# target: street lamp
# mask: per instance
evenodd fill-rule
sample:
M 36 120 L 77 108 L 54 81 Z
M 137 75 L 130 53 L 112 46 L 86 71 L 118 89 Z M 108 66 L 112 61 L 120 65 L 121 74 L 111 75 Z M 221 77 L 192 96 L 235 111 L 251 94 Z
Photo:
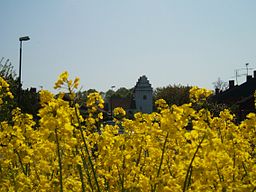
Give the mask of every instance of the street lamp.
M 18 96 L 18 104 L 20 107 L 21 92 L 21 86 L 22 88 L 21 81 L 21 71 L 22 55 L 22 43 L 23 41 L 27 41 L 30 40 L 29 36 L 23 36 L 25 37 L 21 37 L 19 38 L 20 44 L 20 53 L 19 68 L 19 81 Z
M 111 119 L 113 116 L 113 93 L 110 97 L 110 109 Z M 114 88 L 116 87 L 114 84 L 112 87 L 111 85 L 111 89 L 114 93 Z

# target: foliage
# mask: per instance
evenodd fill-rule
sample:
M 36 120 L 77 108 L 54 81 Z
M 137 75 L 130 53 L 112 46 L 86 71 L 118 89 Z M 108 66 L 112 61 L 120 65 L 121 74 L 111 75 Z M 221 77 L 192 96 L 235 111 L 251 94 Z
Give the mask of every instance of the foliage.
M 11 91 L 14 96 L 16 96 L 17 91 L 19 86 L 18 85 L 18 78 L 16 77 L 16 73 L 12 64 L 9 59 L 6 59 L 4 63 L 4 58 L 3 56 L 0 62 L 0 75 L 9 85 Z
M 81 117 L 79 110 L 80 106 L 76 103 L 74 90 L 78 88 L 78 77 L 73 81 L 68 79 L 68 72 L 63 72 L 55 84 L 55 88 L 68 90 L 70 101 L 63 101 L 63 92 L 56 97 L 51 93 L 45 90 L 40 91 L 40 102 L 42 107 L 39 111 L 40 120 L 37 125 L 33 120 L 33 115 L 22 113 L 19 108 L 12 111 L 12 122 L 2 121 L 0 125 L 0 191 L 149 191 L 256 191 L 256 153 L 255 149 L 256 137 L 256 115 L 252 113 L 248 115 L 246 120 L 237 125 L 234 121 L 234 116 L 227 108 L 221 112 L 218 117 L 213 117 L 209 111 L 204 108 L 197 110 L 192 107 L 196 103 L 204 103 L 205 99 L 211 92 L 195 87 L 191 89 L 190 94 L 191 102 L 180 106 L 174 105 L 170 106 L 162 98 L 156 102 L 157 112 L 150 114 L 135 113 L 134 120 L 125 119 L 125 110 L 118 108 L 114 110 L 115 120 L 115 125 L 103 125 L 101 109 L 103 108 L 103 101 L 99 93 L 92 93 L 87 98 L 86 104 L 89 116 Z M 4 86 L 0 87 L 2 101 L 10 95 L 7 83 L 1 80 Z M 121 126 L 123 130 L 122 134 L 117 134 Z
M 193 87 L 188 86 L 176 85 L 170 85 L 166 87 L 157 88 L 154 92 L 154 98 L 155 100 L 164 99 L 169 106 L 170 104 L 170 106 L 174 104 L 179 106 L 182 105 L 191 101 L 190 95 L 191 89 Z M 205 108 L 211 112 L 213 116 L 218 116 L 220 112 L 227 108 L 228 108 L 228 106 L 224 104 L 219 104 L 214 101 L 211 97 L 205 97 L 208 99 L 204 99 L 201 103 L 194 103 L 192 107 L 198 110 Z M 233 112 L 236 110 L 234 109 L 231 111 Z M 207 90 L 201 89 L 202 92 L 202 90 L 206 91 Z M 213 92 L 209 92 L 209 94 Z
M 97 90 L 93 89 L 88 89 L 90 90 L 81 91 L 81 90 L 77 92 L 76 93 L 76 102 L 80 105 L 84 105 L 86 101 L 89 94 L 96 92 L 98 92 Z
M 124 87 L 122 87 L 118 89 L 115 93 L 115 95 L 120 97 L 122 98 L 126 98 L 129 97 L 127 98 L 131 97 L 132 93 L 132 89 L 128 89 Z
M 8 81 L 8 80 L 15 79 L 16 75 L 16 74 L 13 68 L 12 64 L 9 59 L 6 59 L 4 63 L 3 60 L 4 62 L 4 58 L 3 56 L 0 62 L 0 76 Z
M 132 89 L 128 89 L 124 87 L 122 87 L 120 88 L 115 91 L 111 89 L 106 92 L 105 99 L 108 101 L 111 97 L 126 98 L 131 98 L 132 94 Z
M 10 91 L 13 95 L 14 99 L 8 101 L 8 105 L 2 105 L 0 109 L 0 113 L 1 113 L 0 119 L 1 121 L 6 120 L 11 120 L 11 114 L 12 110 L 16 108 L 18 106 L 18 102 L 17 97 L 19 86 L 19 81 L 17 77 L 16 78 L 16 73 L 12 64 L 8 58 L 4 63 L 4 58 L 2 58 L 0 62 L 0 76 L 8 83 Z M 38 112 L 38 107 L 39 109 L 38 102 L 39 98 L 38 97 L 38 93 L 35 92 L 37 91 L 32 91 L 33 89 L 27 90 L 21 90 L 21 98 L 19 106 L 23 112 L 29 113 L 32 114 L 35 119 Z
M 167 85 L 169 86 L 156 88 L 156 90 L 154 90 L 154 100 L 163 99 L 167 102 L 168 105 L 174 105 L 172 104 L 181 105 L 189 102 L 189 91 L 191 88 L 190 86 L 176 85 Z
M 111 89 L 109 89 L 105 94 L 105 98 L 104 99 L 108 101 L 109 101 L 111 97 L 115 94 L 115 91 Z
M 3 56 L 0 62 L 0 71 L 1 83 L 4 84 L 6 84 L 2 82 L 6 82 L 8 85 L 8 89 L 9 93 L 13 93 L 12 94 L 16 99 L 16 95 L 18 88 L 18 79 L 16 78 L 16 74 L 11 63 L 9 59 L 6 59 L 4 62 L 4 58 Z M 17 104 L 16 100 L 8 98 L 4 98 L 7 99 L 7 101 L 3 102 L 1 105 L 0 110 L 1 117 L 0 115 L 0 121 L 6 120 L 10 120 L 11 118 L 11 112 L 17 105 Z M 7 102 L 8 100 L 8 103 L 7 105 Z M 2 86 L 4 85 L 0 85 Z M 3 88 L 5 87 L 1 87 Z

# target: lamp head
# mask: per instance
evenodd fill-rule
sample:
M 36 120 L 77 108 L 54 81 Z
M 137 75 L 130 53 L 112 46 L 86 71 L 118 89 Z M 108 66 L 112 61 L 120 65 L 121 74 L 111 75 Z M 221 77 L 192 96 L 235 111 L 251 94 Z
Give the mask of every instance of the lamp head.
M 23 36 L 25 37 L 21 37 L 20 36 L 19 41 L 26 41 L 30 40 L 29 36 Z

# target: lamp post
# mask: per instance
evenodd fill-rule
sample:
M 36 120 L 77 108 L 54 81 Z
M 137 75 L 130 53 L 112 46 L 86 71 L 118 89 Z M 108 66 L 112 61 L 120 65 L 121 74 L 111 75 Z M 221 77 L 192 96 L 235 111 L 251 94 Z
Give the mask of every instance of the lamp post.
M 110 109 L 111 119 L 113 116 L 113 95 L 111 95 L 110 98 Z M 111 89 L 114 93 L 114 88 L 117 86 L 111 86 Z
M 25 37 L 21 37 L 19 38 L 20 44 L 20 52 L 19 67 L 19 77 L 18 81 L 19 80 L 18 95 L 18 104 L 20 108 L 21 93 L 21 86 L 22 88 L 21 81 L 21 71 L 22 55 L 22 43 L 23 41 L 27 41 L 30 40 L 29 36 L 23 36 Z
M 246 65 L 247 77 L 249 75 L 248 71 L 248 67 L 249 63 L 244 64 Z

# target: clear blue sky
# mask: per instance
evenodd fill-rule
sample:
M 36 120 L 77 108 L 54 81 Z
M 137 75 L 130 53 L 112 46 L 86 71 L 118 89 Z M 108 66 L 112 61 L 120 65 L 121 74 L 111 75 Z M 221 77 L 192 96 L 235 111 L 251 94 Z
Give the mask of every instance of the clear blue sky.
M 19 52 L 19 37 L 29 35 L 31 40 L 23 43 L 23 51 L 22 74 L 23 88 L 44 86 L 42 88 L 51 90 L 57 77 L 62 71 L 67 70 L 72 77 L 79 76 L 83 90 L 94 88 L 100 91 L 106 91 L 114 84 L 116 88 L 123 87 L 132 88 L 140 75 L 146 75 L 154 88 L 172 84 L 193 85 L 213 89 L 213 83 L 219 77 L 226 82 L 234 76 L 234 70 L 245 67 L 245 63 L 250 63 L 249 67 L 256 68 L 256 0 L 139 0 L 53 0 L 44 0 L 40 1 L 30 0 L 0 0 L 0 57 L 10 58 L 18 74 Z M 246 78 L 241 78 L 241 83 Z

